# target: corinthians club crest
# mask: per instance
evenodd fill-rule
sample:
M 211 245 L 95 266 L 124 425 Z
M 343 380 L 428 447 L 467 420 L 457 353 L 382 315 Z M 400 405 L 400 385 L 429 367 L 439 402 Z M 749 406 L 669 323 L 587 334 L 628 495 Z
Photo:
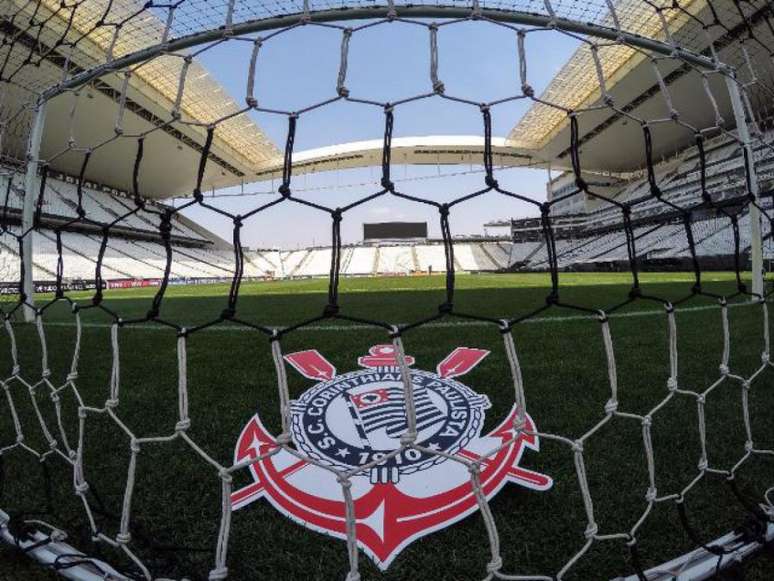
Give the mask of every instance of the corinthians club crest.
M 303 376 L 318 382 L 291 405 L 292 436 L 296 449 L 319 465 L 312 464 L 282 449 L 250 466 L 255 483 L 233 493 L 232 503 L 235 510 L 263 497 L 283 514 L 307 528 L 346 539 L 345 508 L 341 486 L 334 474 L 321 465 L 348 472 L 364 465 L 375 465 L 351 478 L 359 545 L 383 571 L 403 549 L 418 538 L 455 523 L 478 509 L 467 468 L 448 455 L 469 459 L 486 458 L 481 467 L 480 480 L 484 495 L 490 500 L 508 481 L 538 491 L 548 490 L 553 484 L 551 477 L 518 466 L 525 448 L 538 451 L 538 436 L 524 434 L 514 438 L 515 406 L 499 426 L 486 436 L 481 436 L 486 410 L 490 408 L 489 399 L 456 380 L 474 368 L 490 352 L 479 349 L 458 347 L 437 366 L 436 372 L 410 369 L 417 426 L 417 444 L 429 452 L 410 448 L 391 456 L 401 446 L 400 437 L 407 429 L 403 383 L 393 344 L 372 346 L 369 353 L 357 360 L 362 369 L 338 375 L 334 366 L 315 350 L 296 352 L 284 357 Z M 242 431 L 235 452 L 235 462 L 246 461 L 275 450 L 279 446 L 256 414 Z M 526 431 L 537 431 L 531 418 L 526 416 Z M 406 366 L 413 366 L 414 358 L 405 356 Z

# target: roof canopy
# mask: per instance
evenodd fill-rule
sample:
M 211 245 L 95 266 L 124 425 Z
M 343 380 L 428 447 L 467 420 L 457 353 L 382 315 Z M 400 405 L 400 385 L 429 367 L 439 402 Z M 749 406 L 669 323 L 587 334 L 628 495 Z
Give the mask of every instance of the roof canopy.
M 324 21 L 384 17 L 391 7 L 366 0 L 323 1 L 281 3 L 252 0 L 220 2 L 189 0 L 156 6 L 139 0 L 92 0 L 67 6 L 57 0 L 11 0 L 3 24 L 4 38 L 12 40 L 0 48 L 5 79 L 12 69 L 2 108 L 5 130 L 2 148 L 5 159 L 24 163 L 32 106 L 40 95 L 57 95 L 50 99 L 41 156 L 58 170 L 129 190 L 138 140 L 118 137 L 145 135 L 141 185 L 144 194 L 163 198 L 193 189 L 198 163 L 207 140 L 207 128 L 216 122 L 204 182 L 209 189 L 278 177 L 283 165 L 281 148 L 270 142 L 243 107 L 230 97 L 196 60 L 196 47 L 242 34 L 297 25 L 305 19 Z M 661 9 L 641 0 L 617 0 L 611 12 L 608 0 L 535 3 L 531 0 L 478 2 L 478 16 L 522 26 L 549 25 L 576 36 L 583 44 L 508 135 L 494 144 L 498 166 L 551 164 L 555 168 L 569 167 L 569 111 L 578 112 L 583 169 L 587 171 L 630 172 L 644 166 L 642 135 L 638 120 L 670 120 L 676 110 L 683 124 L 658 123 L 653 126 L 655 156 L 672 155 L 694 139 L 688 127 L 733 126 L 731 106 L 723 77 L 696 65 L 695 60 L 664 55 L 653 61 L 648 38 L 692 51 L 711 64 L 711 45 L 720 61 L 757 75 L 749 80 L 751 107 L 763 111 L 771 99 L 772 63 L 765 46 L 774 46 L 774 37 L 768 24 L 772 4 L 761 2 L 708 4 L 706 0 L 666 1 Z M 483 152 L 482 138 L 438 136 L 395 139 L 392 163 L 425 164 L 478 164 Z M 307 172 L 381 164 L 381 142 L 359 142 L 293 154 L 294 172 Z M 472 8 L 451 1 L 447 7 L 436 0 L 393 3 L 399 17 L 470 17 Z M 537 56 L 526 54 L 526 79 Z M 84 170 L 84 156 L 98 144 Z M 601 39 L 583 35 L 595 31 Z

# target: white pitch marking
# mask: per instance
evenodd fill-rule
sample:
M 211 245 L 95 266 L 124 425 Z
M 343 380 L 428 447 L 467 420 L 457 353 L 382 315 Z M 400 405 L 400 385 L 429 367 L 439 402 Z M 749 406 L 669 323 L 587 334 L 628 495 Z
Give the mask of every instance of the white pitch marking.
M 522 321 L 518 324 L 534 324 L 557 323 L 579 321 L 597 321 L 597 314 L 549 317 L 541 317 Z M 313 325 L 297 329 L 293 332 L 304 331 L 308 332 L 331 331 L 339 332 L 349 330 L 377 330 L 378 326 L 361 324 L 349 325 Z M 490 322 L 471 320 L 449 321 L 432 322 L 422 325 L 421 328 L 472 327 L 489 326 L 495 326 Z M 608 314 L 609 319 L 644 317 L 666 315 L 665 309 L 658 309 Z M 233 325 L 215 325 L 202 329 L 203 331 L 218 332 L 259 332 L 252 328 L 235 324 Z M 130 324 L 123 329 L 175 332 L 172 328 L 164 325 L 146 324 Z M 705 305 L 695 307 L 675 308 L 676 315 L 712 310 L 720 310 L 719 305 Z M 82 328 L 101 328 L 108 329 L 112 327 L 113 323 L 81 323 Z M 44 322 L 44 326 L 55 327 L 75 327 L 74 323 L 60 321 Z M 754 302 L 729 304 L 728 308 L 755 306 L 760 303 Z M 283 326 L 276 329 L 282 330 Z

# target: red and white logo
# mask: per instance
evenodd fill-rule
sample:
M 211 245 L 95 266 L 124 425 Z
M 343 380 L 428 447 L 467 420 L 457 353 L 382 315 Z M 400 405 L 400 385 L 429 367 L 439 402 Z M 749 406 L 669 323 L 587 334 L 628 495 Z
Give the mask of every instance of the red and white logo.
M 519 466 L 524 449 L 539 450 L 537 435 L 514 432 L 515 406 L 501 424 L 486 436 L 481 436 L 485 413 L 490 407 L 489 399 L 454 379 L 469 372 L 490 353 L 486 350 L 458 347 L 437 366 L 436 373 L 410 369 L 419 448 L 409 448 L 396 455 L 401 436 L 407 429 L 403 380 L 392 345 L 377 345 L 357 361 L 363 369 L 338 375 L 334 366 L 315 350 L 287 354 L 284 359 L 307 378 L 319 381 L 291 405 L 292 435 L 294 447 L 313 464 L 281 448 L 256 414 L 242 431 L 235 452 L 235 462 L 250 461 L 275 450 L 272 454 L 250 465 L 255 482 L 231 495 L 234 511 L 264 497 L 280 512 L 307 528 L 346 539 L 346 511 L 341 486 L 332 470 L 353 471 L 364 465 L 374 466 L 351 477 L 358 544 L 383 571 L 407 545 L 427 534 L 446 527 L 478 510 L 467 466 L 451 458 L 483 459 L 480 476 L 483 493 L 490 500 L 508 481 L 540 492 L 552 487 L 552 478 Z M 534 421 L 526 415 L 526 432 L 536 432 Z M 414 358 L 405 356 L 406 365 L 414 365 Z

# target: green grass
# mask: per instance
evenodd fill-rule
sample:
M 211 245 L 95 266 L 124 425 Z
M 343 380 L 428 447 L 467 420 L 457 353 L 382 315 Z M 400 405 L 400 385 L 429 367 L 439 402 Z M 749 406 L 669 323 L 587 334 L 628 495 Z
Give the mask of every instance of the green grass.
M 133 509 L 137 551 L 159 576 L 207 578 L 219 516 L 219 481 L 213 469 L 180 443 L 145 445 L 139 457 Z M 541 431 L 577 438 L 602 418 L 610 390 L 599 321 L 578 311 L 552 307 L 536 322 L 515 325 L 513 334 L 523 369 L 528 409 Z M 191 437 L 218 461 L 228 465 L 239 431 L 257 410 L 273 433 L 279 433 L 278 397 L 268 337 L 245 326 L 225 323 L 188 337 Z M 504 573 L 553 574 L 583 545 L 586 520 L 569 447 L 543 439 L 540 453 L 526 452 L 522 465 L 552 475 L 556 484 L 550 492 L 537 493 L 509 484 L 490 502 L 500 535 Z M 285 519 L 263 500 L 235 513 L 228 561 L 233 579 L 341 579 L 347 571 L 346 543 L 305 529 Z M 121 419 L 139 438 L 172 434 L 177 414 L 176 332 L 171 328 L 149 324 L 121 327 Z M 588 441 L 584 458 L 601 534 L 627 531 L 644 511 L 647 476 L 640 424 L 617 417 Z M 637 313 L 610 319 L 618 370 L 620 410 L 643 415 L 667 395 L 667 321 L 660 304 L 642 299 L 624 308 L 620 314 Z M 513 402 L 513 387 L 497 326 L 447 318 L 443 322 L 406 331 L 403 342 L 420 369 L 433 369 L 448 352 L 460 345 L 490 349 L 492 354 L 462 381 L 492 401 L 484 431 L 498 424 Z M 409 546 L 382 575 L 364 555 L 360 560 L 363 579 L 483 579 L 489 550 L 482 520 L 478 514 Z M 404 325 L 433 315 L 444 300 L 444 277 L 342 279 L 340 300 L 343 314 Z M 659 495 L 678 492 L 696 476 L 699 448 L 695 399 L 681 395 L 655 416 L 653 430 Z M 721 311 L 710 298 L 696 297 L 683 304 L 677 315 L 681 388 L 701 391 L 718 379 L 722 348 Z M 457 276 L 455 309 L 494 318 L 516 318 L 544 305 L 550 282 L 545 274 Z M 327 280 L 306 280 L 244 284 L 237 309 L 239 320 L 272 327 L 291 325 L 320 314 L 327 300 Z M 98 492 L 107 513 L 119 515 L 129 455 L 127 436 L 106 417 L 88 416 L 85 443 L 86 478 Z M 357 357 L 388 337 L 383 329 L 332 321 L 288 334 L 282 341 L 283 352 L 315 348 L 327 356 L 341 372 L 357 369 Z M 745 438 L 739 384 L 727 380 L 708 396 L 707 435 L 711 467 L 729 469 L 742 456 Z M 111 365 L 109 317 L 95 309 L 83 310 L 84 331 L 77 384 L 87 406 L 102 407 L 107 397 Z M 696 530 L 708 541 L 740 524 L 746 515 L 721 476 L 708 476 L 687 495 L 687 506 Z M 33 513 L 46 506 L 41 466 L 32 455 L 16 449 L 4 455 L 5 485 L 0 508 Z M 656 506 L 639 534 L 641 559 L 647 567 L 693 548 L 672 502 Z M 188 327 L 215 320 L 226 305 L 227 285 L 170 288 L 160 318 Z M 762 307 L 750 305 L 729 309 L 732 371 L 747 378 L 759 367 L 763 341 Z M 627 299 L 630 278 L 619 273 L 561 274 L 562 302 L 601 309 Z M 52 457 L 48 461 L 55 512 L 43 518 L 68 530 L 76 547 L 89 548 L 82 510 L 73 494 L 69 465 Z M 63 301 L 47 310 L 44 319 L 52 384 L 62 385 L 72 358 L 75 319 Z M 566 578 L 587 580 L 632 573 L 624 540 L 597 542 Z M 774 449 L 773 371 L 766 370 L 754 382 L 749 396 L 756 448 Z M 107 291 L 105 305 L 126 320 L 145 316 L 156 289 Z M 690 275 L 679 273 L 643 273 L 643 292 L 669 300 L 686 297 L 693 282 Z M 14 324 L 23 377 L 32 383 L 40 378 L 40 342 L 33 326 Z M 774 483 L 774 460 L 754 456 L 739 473 L 740 488 L 757 499 Z M 28 396 L 19 381 L 8 381 L 31 448 L 45 449 Z M 731 273 L 707 273 L 705 289 L 722 295 L 735 292 Z M 65 429 L 71 442 L 77 441 L 77 409 L 71 392 L 64 392 Z M 12 443 L 14 431 L 4 402 L 0 408 L 0 447 Z M 206 550 L 192 553 L 152 551 L 142 544 L 144 536 L 161 545 L 182 545 Z M 0 376 L 11 377 L 9 341 L 4 334 L 0 340 Z M 313 384 L 291 370 L 288 376 L 294 398 Z M 121 568 L 130 564 L 122 553 L 103 545 L 101 555 Z M 55 426 L 51 403 L 42 389 L 36 393 L 48 425 Z M 99 515 L 99 527 L 111 537 L 119 530 L 115 517 Z M 72 293 L 70 298 L 87 306 L 90 293 Z M 236 486 L 249 482 L 248 476 L 239 474 Z

